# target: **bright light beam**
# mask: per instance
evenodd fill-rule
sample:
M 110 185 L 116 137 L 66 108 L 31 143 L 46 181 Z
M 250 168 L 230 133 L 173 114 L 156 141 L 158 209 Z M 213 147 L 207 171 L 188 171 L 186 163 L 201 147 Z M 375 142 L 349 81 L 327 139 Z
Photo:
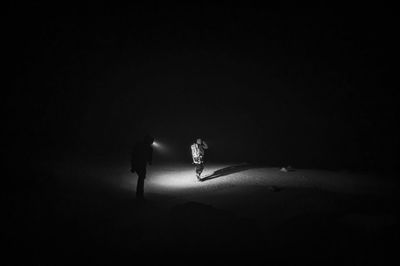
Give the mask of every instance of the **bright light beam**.
M 169 150 L 165 144 L 155 140 L 152 144 L 152 146 L 155 150 L 156 151 L 160 154 L 163 154 L 167 152 L 167 150 Z
M 156 141 L 155 140 L 152 144 L 152 146 L 158 149 L 161 147 L 160 143 Z

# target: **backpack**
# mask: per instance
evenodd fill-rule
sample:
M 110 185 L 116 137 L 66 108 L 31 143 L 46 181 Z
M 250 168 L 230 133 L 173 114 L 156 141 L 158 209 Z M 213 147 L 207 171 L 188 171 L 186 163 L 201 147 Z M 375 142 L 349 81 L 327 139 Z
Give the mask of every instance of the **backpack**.
M 195 143 L 191 145 L 192 158 L 194 163 L 200 163 L 200 150 L 198 144 Z

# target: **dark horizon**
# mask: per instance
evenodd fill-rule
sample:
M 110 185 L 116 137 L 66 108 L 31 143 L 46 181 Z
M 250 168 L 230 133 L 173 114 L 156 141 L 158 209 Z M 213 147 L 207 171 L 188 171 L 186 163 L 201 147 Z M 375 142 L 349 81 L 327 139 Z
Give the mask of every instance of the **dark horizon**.
M 33 154 L 41 150 L 69 154 L 86 152 L 90 154 L 125 153 L 133 142 L 147 131 L 174 148 L 178 159 L 188 156 L 188 145 L 199 136 L 211 143 L 211 159 L 218 161 L 248 161 L 297 166 L 378 169 L 394 168 L 398 141 L 396 126 L 398 119 L 397 103 L 398 93 L 393 86 L 394 16 L 391 9 L 366 6 L 364 12 L 358 12 L 358 7 L 325 6 L 303 9 L 275 9 L 264 7 L 242 8 L 238 6 L 180 6 L 134 5 L 126 9 L 114 9 L 118 16 L 87 17 L 47 16 L 47 12 L 58 8 L 31 4 L 23 7 L 10 7 L 9 17 L 11 25 L 8 31 L 12 50 L 13 89 L 7 93 L 4 105 L 9 116 L 6 125 L 12 151 L 16 147 L 28 147 Z

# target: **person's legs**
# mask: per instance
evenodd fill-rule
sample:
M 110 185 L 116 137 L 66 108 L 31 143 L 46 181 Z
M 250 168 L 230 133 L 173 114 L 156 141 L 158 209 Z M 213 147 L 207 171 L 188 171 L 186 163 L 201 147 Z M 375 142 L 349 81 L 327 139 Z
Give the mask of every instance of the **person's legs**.
M 199 164 L 195 164 L 195 170 L 197 179 L 199 179 Z
M 137 171 L 138 177 L 136 192 L 136 197 L 142 199 L 144 198 L 144 182 L 146 174 L 146 170 L 140 169 L 142 170 Z
M 196 170 L 195 168 L 196 174 L 196 176 L 198 180 L 200 180 L 200 176 L 204 168 L 204 166 L 201 162 L 201 164 L 196 164 Z

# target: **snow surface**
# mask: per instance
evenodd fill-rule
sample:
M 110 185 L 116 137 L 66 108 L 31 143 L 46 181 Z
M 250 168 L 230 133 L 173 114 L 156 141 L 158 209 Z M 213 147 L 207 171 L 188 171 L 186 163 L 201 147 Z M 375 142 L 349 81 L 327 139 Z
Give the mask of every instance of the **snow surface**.
M 52 247 L 40 248 L 35 254 L 41 258 L 49 256 L 48 248 L 54 256 L 68 258 L 67 262 L 72 263 L 79 257 L 84 263 L 128 264 L 144 258 L 149 264 L 165 264 L 156 262 L 161 258 L 166 263 L 191 265 L 200 261 L 211 264 L 241 261 L 250 265 L 255 260 L 286 264 L 310 262 L 340 264 L 355 264 L 382 263 L 395 254 L 394 247 L 399 244 L 398 217 L 398 207 L 395 200 L 398 190 L 395 180 L 369 174 L 309 169 L 298 169 L 284 173 L 278 168 L 245 164 L 207 164 L 202 176 L 207 180 L 200 182 L 196 179 L 193 165 L 177 164 L 149 166 L 145 185 L 146 202 L 138 202 L 135 197 L 136 175 L 129 172 L 128 163 L 69 163 L 61 164 L 54 168 L 53 192 L 46 192 L 41 206 L 46 214 L 38 218 L 44 233 L 38 234 Z M 211 257 L 219 258 L 210 261 Z

